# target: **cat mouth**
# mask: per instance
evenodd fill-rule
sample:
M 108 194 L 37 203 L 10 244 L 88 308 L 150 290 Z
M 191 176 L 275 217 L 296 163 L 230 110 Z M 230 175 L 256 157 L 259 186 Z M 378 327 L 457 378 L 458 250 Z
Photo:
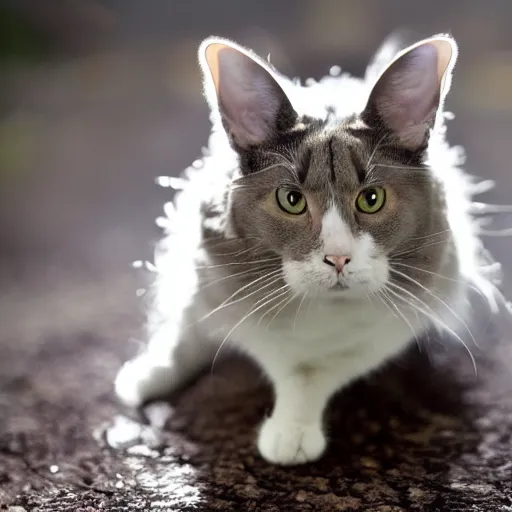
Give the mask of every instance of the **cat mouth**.
M 350 287 L 346 284 L 339 282 L 338 282 L 329 288 L 331 289 L 329 290 L 336 291 L 341 291 L 348 290 Z

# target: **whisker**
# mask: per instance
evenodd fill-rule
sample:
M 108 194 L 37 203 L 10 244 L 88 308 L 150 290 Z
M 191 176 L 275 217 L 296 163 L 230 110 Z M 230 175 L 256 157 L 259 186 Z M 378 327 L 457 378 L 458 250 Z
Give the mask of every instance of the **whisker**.
M 381 167 L 407 171 L 418 171 L 425 172 L 429 171 L 429 167 L 411 166 L 396 165 L 386 164 L 381 164 L 377 163 L 373 165 L 375 166 L 373 167 Z
M 275 300 L 283 295 L 288 293 L 288 291 L 283 291 L 280 295 L 271 298 L 264 302 L 254 309 L 249 311 L 246 315 L 243 316 L 241 320 L 237 322 L 234 326 L 227 334 L 221 343 L 213 359 L 211 369 L 211 373 L 213 373 L 214 367 L 219 354 L 222 348 L 228 339 L 231 335 L 242 323 L 259 310 L 274 300 Z
M 316 298 L 318 294 L 318 290 L 315 290 L 315 293 L 310 296 L 310 298 L 306 311 L 306 316 L 309 315 L 309 314 L 312 304 Z
M 268 330 L 271 324 L 274 320 L 284 308 L 288 305 L 296 298 L 298 294 L 295 294 L 287 300 L 277 311 L 271 319 L 266 328 Z
M 391 253 L 392 258 L 393 257 L 397 257 L 415 253 L 421 250 L 431 246 L 438 245 L 442 243 L 446 243 L 448 239 L 445 239 L 430 243 L 421 245 L 421 246 L 408 250 L 397 253 Z
M 296 314 L 294 320 L 294 331 L 296 328 L 296 324 L 302 304 L 303 304 L 308 294 L 306 293 L 304 294 L 303 295 L 301 300 L 299 303 Z
M 240 288 L 236 291 L 229 297 L 223 301 L 220 305 L 215 308 L 199 320 L 201 322 L 205 320 L 215 313 L 225 308 L 240 302 L 268 287 L 279 281 L 280 277 L 281 276 L 275 277 L 276 274 L 281 272 L 281 268 L 271 273 L 263 276 L 254 280 Z M 235 300 L 231 300 L 239 294 L 245 289 L 262 280 L 269 280 L 269 282 L 264 281 L 264 285 L 246 295 L 241 298 Z
M 229 186 L 229 190 L 232 191 L 236 191 L 242 189 L 250 189 L 254 188 L 254 185 L 250 184 L 242 184 L 240 185 L 233 185 Z
M 257 324 L 258 325 L 262 322 L 263 318 L 269 314 L 284 303 L 287 303 L 289 299 L 288 295 L 289 291 L 290 290 L 287 290 L 284 298 L 276 304 L 271 307 L 268 311 L 264 312 L 258 321 Z
M 465 327 L 476 347 L 478 347 L 478 344 L 475 339 L 473 335 L 466 322 L 442 299 L 437 295 L 416 280 L 404 273 L 390 267 L 390 271 L 405 278 L 422 289 L 434 298 L 438 300 L 441 304 L 445 306 L 448 311 Z
M 209 244 L 215 244 L 215 246 L 222 244 L 228 244 L 235 243 L 246 242 L 250 240 L 257 240 L 261 242 L 257 237 L 232 237 L 228 238 L 224 235 L 219 235 L 215 236 L 208 236 L 208 238 L 204 239 L 200 242 L 200 246 L 209 247 L 208 243 Z
M 239 251 L 232 252 L 228 253 L 214 253 L 208 252 L 209 256 L 220 256 L 218 257 L 227 256 L 235 256 L 233 257 L 239 256 L 243 254 L 248 253 L 261 247 L 262 246 L 262 242 L 261 241 L 259 242 L 253 246 L 246 249 L 242 249 Z
M 284 163 L 287 166 L 294 172 L 295 172 L 295 167 L 292 158 L 286 158 L 283 154 L 271 151 L 266 151 L 267 154 L 274 156 Z M 288 155 L 291 156 L 291 155 L 292 154 Z
M 373 295 L 377 297 L 385 306 L 396 319 L 400 319 L 399 318 L 395 313 L 391 307 L 388 303 L 384 301 L 382 296 L 380 296 L 380 293 L 382 293 L 382 290 L 379 290 L 379 291 L 371 293 Z M 388 299 L 390 298 L 388 297 L 387 297 Z
M 270 165 L 264 168 L 246 175 L 240 177 L 233 180 L 231 186 L 238 186 L 241 181 L 243 186 L 243 181 L 256 177 L 265 172 L 273 170 L 277 168 L 285 168 L 295 176 L 296 176 L 296 172 L 294 167 L 292 163 L 288 161 L 285 157 L 276 153 L 269 153 L 279 157 L 282 161 L 278 163 Z
M 457 283 L 461 283 L 469 287 L 478 293 L 483 297 L 486 297 L 481 290 L 475 286 L 468 282 L 464 280 L 459 280 L 447 277 L 435 272 L 431 271 L 418 267 L 410 265 L 405 264 L 399 261 L 392 259 L 388 260 L 394 265 L 398 265 L 399 266 L 408 268 L 435 276 L 449 281 Z
M 453 336 L 463 345 L 469 356 L 474 370 L 475 376 L 477 376 L 477 368 L 475 358 L 467 345 L 459 335 L 437 316 L 434 313 L 430 306 L 420 299 L 415 295 L 404 288 L 395 283 L 389 282 L 386 287 L 387 291 L 410 306 L 414 311 L 414 309 L 421 313 L 431 320 L 436 326 L 439 325 Z M 431 313 L 422 308 L 401 296 L 389 288 L 390 285 L 402 292 L 407 294 L 425 306 Z
M 197 266 L 196 269 L 206 269 L 219 268 L 234 265 L 246 265 L 264 263 L 269 262 L 280 261 L 282 257 L 275 257 L 273 258 L 269 258 L 258 260 L 252 260 L 244 262 L 232 262 L 223 264 L 209 265 L 201 266 Z
M 392 299 L 392 298 L 388 296 L 385 293 L 385 289 L 380 292 L 382 293 L 384 298 L 386 298 L 395 309 L 396 311 L 410 329 L 416 341 L 416 343 L 420 349 L 421 351 L 420 342 L 416 333 L 412 325 L 407 318 L 398 307 Z M 387 288 L 386 291 L 388 291 Z
M 377 143 L 370 156 L 366 165 L 366 169 L 369 169 L 371 173 L 371 165 L 374 157 L 380 145 L 387 136 L 387 134 L 385 134 L 385 135 L 381 137 L 379 141 Z
M 243 182 L 243 180 L 247 180 L 261 174 L 272 170 L 284 166 L 280 163 L 276 164 L 273 164 L 266 167 L 260 170 L 251 173 L 246 175 L 241 176 L 232 181 L 232 182 L 231 186 L 236 185 L 238 185 L 239 182 Z
M 411 241 L 428 239 L 429 238 L 443 234 L 451 231 L 450 229 L 446 229 L 435 233 L 432 233 L 428 235 L 420 237 L 416 237 L 409 239 Z
M 429 363 L 432 364 L 433 362 L 430 351 L 429 350 L 432 346 L 432 341 L 431 341 L 429 329 L 428 329 L 424 331 L 425 340 L 427 348 L 426 353 L 428 357 Z
M 243 275 L 249 275 L 254 274 L 255 276 L 267 270 L 271 270 L 276 267 L 268 265 L 267 266 L 263 266 L 255 269 L 251 269 L 240 272 L 229 274 L 206 284 L 198 289 L 203 290 L 207 288 L 225 280 L 231 279 L 235 277 L 239 277 Z
M 272 294 L 279 292 L 283 291 L 281 290 L 286 290 L 290 288 L 290 285 L 286 284 L 284 284 L 284 285 L 271 292 L 261 299 L 257 300 L 254 305 L 257 305 L 263 301 Z

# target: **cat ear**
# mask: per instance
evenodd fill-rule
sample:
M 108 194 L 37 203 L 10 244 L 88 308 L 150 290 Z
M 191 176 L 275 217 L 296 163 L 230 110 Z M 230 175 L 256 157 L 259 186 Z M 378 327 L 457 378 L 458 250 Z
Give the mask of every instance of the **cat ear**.
M 209 38 L 202 43 L 199 50 L 199 59 L 205 78 L 205 88 L 207 96 L 214 96 L 215 100 L 209 98 L 210 102 L 218 107 L 225 128 L 235 145 L 243 149 L 263 143 L 282 131 L 290 128 L 296 123 L 297 115 L 284 92 L 265 64 L 256 57 L 251 56 L 249 52 L 226 40 L 214 38 Z
M 429 130 L 434 124 L 437 112 L 442 104 L 451 84 L 451 76 L 458 53 L 457 45 L 450 36 L 436 36 L 415 44 L 400 53 L 382 74 L 373 88 L 363 115 L 363 120 L 370 125 L 383 125 L 397 137 L 401 145 L 412 150 L 420 149 L 426 142 Z

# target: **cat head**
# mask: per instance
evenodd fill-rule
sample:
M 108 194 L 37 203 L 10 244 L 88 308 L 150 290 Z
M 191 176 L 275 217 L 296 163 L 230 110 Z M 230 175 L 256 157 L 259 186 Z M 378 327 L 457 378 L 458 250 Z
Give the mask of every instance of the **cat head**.
M 348 117 L 339 117 L 331 110 L 323 119 L 300 114 L 283 88 L 285 83 L 268 64 L 248 50 L 224 39 L 210 38 L 202 43 L 199 53 L 208 98 L 213 109 L 219 113 L 232 147 L 239 156 L 239 173 L 231 186 L 227 214 L 230 233 L 238 237 L 255 237 L 269 250 L 281 257 L 284 279 L 297 293 L 364 294 L 381 290 L 389 280 L 394 261 L 402 261 L 399 271 L 408 275 L 408 266 L 435 272 L 440 260 L 447 229 L 442 195 L 429 169 L 424 163 L 430 135 L 449 87 L 457 52 L 455 41 L 448 36 L 437 36 L 419 42 L 399 53 L 374 84 L 363 110 Z M 351 102 L 351 97 L 341 98 L 347 92 L 340 86 L 340 102 Z M 429 274 L 416 276 L 425 283 Z

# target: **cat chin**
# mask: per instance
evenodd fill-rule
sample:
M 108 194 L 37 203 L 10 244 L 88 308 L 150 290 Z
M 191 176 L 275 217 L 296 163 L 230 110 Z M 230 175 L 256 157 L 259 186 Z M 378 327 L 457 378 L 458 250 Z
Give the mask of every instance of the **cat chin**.
M 287 283 L 297 295 L 306 296 L 313 296 L 319 299 L 332 299 L 355 300 L 363 300 L 367 301 L 369 296 L 376 294 L 382 287 L 377 288 L 366 282 L 361 282 L 349 284 L 339 282 L 327 285 L 319 284 L 314 285 L 308 284 Z
M 338 282 L 338 284 L 328 289 L 327 292 L 330 296 L 337 296 L 345 298 L 366 298 L 369 292 L 369 288 L 367 284 L 348 285 L 344 285 Z

